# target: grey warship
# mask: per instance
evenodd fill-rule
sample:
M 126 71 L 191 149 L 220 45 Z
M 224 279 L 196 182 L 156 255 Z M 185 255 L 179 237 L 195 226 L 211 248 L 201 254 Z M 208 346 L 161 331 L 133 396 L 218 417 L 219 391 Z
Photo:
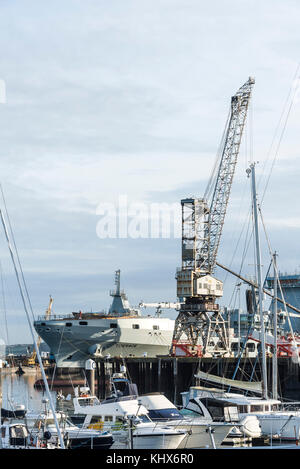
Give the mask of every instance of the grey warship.
M 120 269 L 115 272 L 115 289 L 109 293 L 113 299 L 108 313 L 100 312 L 77 312 L 67 315 L 40 316 L 34 323 L 35 330 L 49 347 L 58 367 L 84 367 L 86 360 L 92 358 L 109 356 L 113 357 L 154 357 L 158 355 L 165 355 L 169 353 L 171 347 L 175 320 L 154 316 L 142 316 L 140 310 L 132 308 L 124 291 L 120 290 Z

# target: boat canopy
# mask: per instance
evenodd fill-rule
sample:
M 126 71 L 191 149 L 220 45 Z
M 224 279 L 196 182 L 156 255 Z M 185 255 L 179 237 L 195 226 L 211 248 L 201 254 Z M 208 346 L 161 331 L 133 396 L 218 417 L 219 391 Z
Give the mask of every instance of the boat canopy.
M 234 380 L 227 378 L 221 377 L 200 371 L 194 376 L 198 379 L 205 380 L 203 381 L 208 381 L 222 385 L 229 386 L 234 388 L 243 389 L 249 391 L 251 391 L 257 393 L 262 394 L 262 382 L 254 382 Z

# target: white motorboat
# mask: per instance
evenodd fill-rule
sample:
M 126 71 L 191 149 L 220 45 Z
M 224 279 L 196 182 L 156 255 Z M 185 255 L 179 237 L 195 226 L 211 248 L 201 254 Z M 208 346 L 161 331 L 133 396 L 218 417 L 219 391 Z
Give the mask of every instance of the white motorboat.
M 112 445 L 114 440 L 111 433 L 94 429 L 80 428 L 75 425 L 67 418 L 65 414 L 61 412 L 56 412 L 56 418 L 59 423 L 66 447 L 72 449 L 101 449 L 108 450 Z M 28 428 L 32 435 L 43 435 L 52 443 L 58 444 L 58 436 L 52 412 L 50 410 L 46 410 L 41 413 L 28 412 L 26 415 L 26 420 Z
M 181 393 L 182 396 L 183 408 L 195 411 L 196 412 L 204 406 L 208 409 L 213 420 L 223 418 L 225 417 L 220 413 L 221 403 L 223 407 L 227 405 L 234 405 L 237 409 L 237 418 L 236 423 L 239 425 L 233 429 L 228 436 L 233 437 L 244 436 L 242 437 L 258 438 L 262 436 L 260 422 L 257 416 L 253 411 L 260 405 L 267 407 L 268 406 L 272 406 L 279 403 L 272 400 L 262 403 L 260 398 L 252 398 L 236 393 L 229 393 L 219 389 L 213 388 L 207 388 L 199 386 L 195 386 L 190 388 L 187 392 Z
M 288 404 L 280 403 L 277 407 L 272 410 L 256 410 L 255 414 L 259 420 L 261 426 L 262 434 L 270 437 L 275 440 L 291 441 L 298 442 L 300 439 L 300 412 L 299 403 L 297 403 L 293 411 L 293 404 Z
M 141 449 L 177 449 L 186 436 L 186 431 L 165 425 L 158 425 L 150 420 L 147 409 L 139 403 L 135 396 L 130 396 L 108 399 L 102 402 L 99 401 L 97 397 L 93 396 L 80 397 L 76 396 L 73 400 L 74 408 L 74 415 L 80 415 L 85 416 L 82 427 L 91 429 L 106 430 L 112 433 L 114 441 L 111 449 L 124 449 L 128 448 Z
M 30 435 L 27 426 L 24 422 L 8 419 L 3 421 L 1 425 L 0 442 L 0 449 L 22 449 L 20 450 L 29 449 L 54 449 L 58 446 L 53 445 L 45 438 L 34 437 Z
M 138 401 L 148 410 L 150 419 L 160 425 L 167 425 L 174 428 L 187 431 L 187 435 L 178 448 L 210 448 L 219 447 L 227 436 L 233 429 L 238 422 L 237 412 L 233 405 L 228 405 L 227 421 L 221 422 L 214 422 L 206 407 L 201 403 L 195 411 L 186 409 L 179 411 L 162 393 L 150 393 L 138 397 Z

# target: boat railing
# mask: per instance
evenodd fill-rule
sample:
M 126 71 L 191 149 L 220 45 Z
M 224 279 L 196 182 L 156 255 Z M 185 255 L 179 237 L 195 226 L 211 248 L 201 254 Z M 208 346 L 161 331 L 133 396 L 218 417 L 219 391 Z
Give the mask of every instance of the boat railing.
M 293 401 L 291 402 L 284 402 L 281 404 L 281 408 L 284 412 L 284 410 L 289 411 L 299 411 L 300 409 L 300 402 L 298 401 Z
M 52 314 L 50 315 L 39 315 L 38 318 L 39 321 L 46 321 L 57 320 L 74 319 L 74 315 L 72 314 Z

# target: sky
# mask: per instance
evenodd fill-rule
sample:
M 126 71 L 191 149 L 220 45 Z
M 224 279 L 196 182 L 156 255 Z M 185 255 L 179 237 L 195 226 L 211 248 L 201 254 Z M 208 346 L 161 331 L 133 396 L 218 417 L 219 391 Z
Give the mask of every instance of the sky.
M 5 99 L 0 99 L 0 178 L 35 317 L 45 312 L 51 294 L 54 299 L 53 312 L 58 314 L 81 310 L 97 311 L 110 307 L 109 289 L 113 287 L 114 271 L 121 268 L 121 282 L 132 303 L 176 300 L 175 272 L 181 261 L 180 238 L 99 238 L 97 230 L 102 204 L 117 204 L 120 196 L 127 196 L 129 204 L 179 203 L 182 198 L 203 195 L 217 154 L 230 105 L 230 98 L 251 75 L 256 80 L 218 255 L 218 261 L 239 271 L 243 259 L 243 274 L 253 276 L 253 254 L 250 248 L 244 260 L 242 256 L 250 204 L 250 184 L 245 171 L 251 161 L 257 161 L 258 194 L 266 227 L 272 248 L 278 252 L 278 265 L 281 271 L 294 272 L 300 268 L 299 247 L 300 218 L 299 214 L 300 178 L 299 144 L 300 98 L 297 94 L 300 35 L 299 21 L 300 5 L 296 0 L 230 0 L 205 2 L 201 0 L 114 0 L 16 1 L 1 0 L 0 5 L 0 84 L 5 85 Z M 0 255 L 2 274 L 0 306 L 0 335 L 6 341 L 5 316 L 8 324 L 8 340 L 11 344 L 32 342 L 3 232 L 0 236 Z M 234 306 L 233 287 L 236 281 L 217 268 L 216 276 L 225 281 L 222 304 Z M 268 268 L 270 258 L 266 241 L 262 239 L 263 269 Z M 295 91 L 289 113 L 289 96 Z M 168 312 L 169 317 L 176 317 L 176 312 Z

